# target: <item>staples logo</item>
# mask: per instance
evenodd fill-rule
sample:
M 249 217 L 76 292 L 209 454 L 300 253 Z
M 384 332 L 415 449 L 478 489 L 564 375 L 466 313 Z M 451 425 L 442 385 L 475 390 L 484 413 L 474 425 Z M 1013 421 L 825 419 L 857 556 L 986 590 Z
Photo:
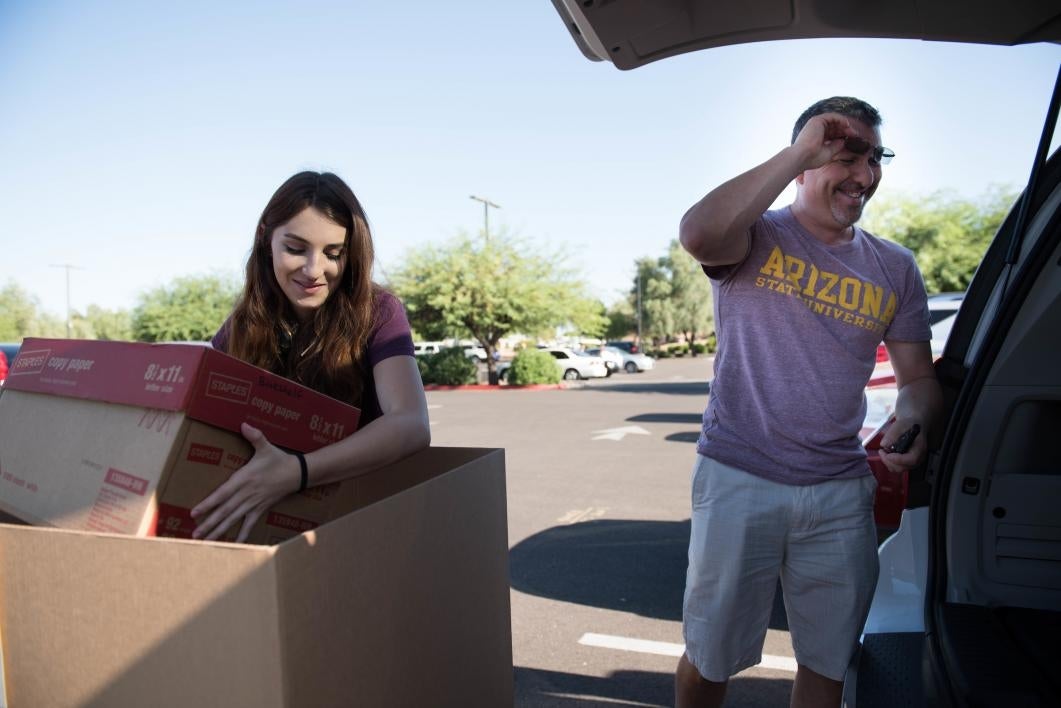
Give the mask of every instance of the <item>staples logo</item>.
M 252 384 L 248 381 L 216 373 L 211 373 L 207 383 L 206 396 L 244 404 L 248 403 Z
M 8 376 L 31 374 L 40 374 L 43 370 L 50 356 L 51 350 L 46 348 L 45 350 L 25 351 L 20 351 L 13 365 L 9 368 Z
M 189 452 L 187 457 L 188 461 L 193 462 L 211 465 L 220 465 L 224 451 L 220 448 L 197 443 L 193 443 L 190 447 Z

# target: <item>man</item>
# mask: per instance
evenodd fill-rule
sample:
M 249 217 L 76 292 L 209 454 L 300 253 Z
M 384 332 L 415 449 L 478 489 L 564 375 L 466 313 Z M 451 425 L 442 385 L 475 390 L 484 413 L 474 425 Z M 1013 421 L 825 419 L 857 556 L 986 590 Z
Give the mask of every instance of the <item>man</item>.
M 780 576 L 798 670 L 793 689 L 792 706 L 840 706 L 843 677 L 866 618 L 878 571 L 872 510 L 875 484 L 858 437 L 865 412 L 864 388 L 874 367 L 876 345 L 885 341 L 897 378 L 896 421 L 882 440 L 887 447 L 916 424 L 922 430 L 907 453 L 881 454 L 889 469 L 913 469 L 925 459 L 927 435 L 941 407 L 941 392 L 935 377 L 929 343 L 931 336 L 924 284 L 910 251 L 855 227 L 882 176 L 882 164 L 895 154 L 881 145 L 879 112 L 862 100 L 837 96 L 814 104 L 796 121 L 791 144 L 771 159 L 711 191 L 683 216 L 679 239 L 688 252 L 701 263 L 714 288 L 718 342 L 716 373 L 703 423 L 692 487 L 693 512 L 683 624 L 686 648 L 676 674 L 677 706 L 721 706 L 729 677 L 760 661 L 777 581 Z M 797 197 L 788 208 L 766 211 L 792 179 L 797 183 Z

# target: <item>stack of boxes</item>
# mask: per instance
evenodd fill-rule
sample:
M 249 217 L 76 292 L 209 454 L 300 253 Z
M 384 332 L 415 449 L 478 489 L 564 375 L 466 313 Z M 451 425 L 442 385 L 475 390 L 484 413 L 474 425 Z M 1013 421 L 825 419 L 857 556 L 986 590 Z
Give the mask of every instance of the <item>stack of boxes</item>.
M 244 421 L 262 430 L 274 445 L 307 452 L 342 439 L 357 429 L 358 410 L 205 346 L 26 339 L 0 395 L 0 511 L 24 524 L 0 524 L 0 634 L 7 701 L 11 705 L 511 705 L 511 659 L 503 450 L 431 448 L 382 470 L 287 497 L 258 522 L 247 545 L 192 541 L 190 510 L 254 453 L 238 431 Z

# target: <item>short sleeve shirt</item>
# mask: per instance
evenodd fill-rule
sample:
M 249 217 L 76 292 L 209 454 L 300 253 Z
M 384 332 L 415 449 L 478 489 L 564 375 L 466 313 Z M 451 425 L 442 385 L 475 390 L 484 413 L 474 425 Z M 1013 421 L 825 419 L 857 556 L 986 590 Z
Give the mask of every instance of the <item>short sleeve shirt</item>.
M 368 340 L 365 359 L 364 384 L 362 399 L 360 404 L 361 412 L 359 427 L 363 426 L 382 415 L 373 374 L 374 367 L 379 363 L 393 356 L 414 356 L 411 330 L 403 305 L 397 297 L 386 291 L 380 291 L 375 307 L 371 333 Z M 228 347 L 230 326 L 227 320 L 214 336 L 210 343 L 219 350 L 227 353 Z
M 851 241 L 827 246 L 800 226 L 789 208 L 767 212 L 752 226 L 750 252 L 739 265 L 703 269 L 712 282 L 718 347 L 709 403 L 705 412 L 697 452 L 773 481 L 800 485 L 870 473 L 858 435 L 866 412 L 865 387 L 874 368 L 876 347 L 883 340 L 926 341 L 931 338 L 925 286 L 911 251 L 854 227 Z

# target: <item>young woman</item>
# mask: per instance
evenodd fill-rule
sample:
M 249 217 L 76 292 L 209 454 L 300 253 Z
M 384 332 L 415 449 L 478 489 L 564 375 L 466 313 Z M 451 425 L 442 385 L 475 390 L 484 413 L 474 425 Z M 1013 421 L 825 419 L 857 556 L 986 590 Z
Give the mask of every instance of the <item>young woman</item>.
M 212 340 L 215 348 L 362 409 L 358 431 L 348 438 L 303 456 L 305 462 L 269 443 L 262 432 L 244 422 L 241 433 L 254 447 L 253 458 L 190 512 L 197 523 L 194 538 L 217 539 L 236 523 L 242 524 L 236 541 L 242 542 L 265 511 L 284 497 L 301 489 L 305 469 L 306 487 L 352 477 L 392 462 L 428 446 L 430 437 L 426 400 L 415 360 L 409 324 L 399 299 L 371 281 L 374 251 L 366 217 L 355 195 L 341 179 L 330 173 L 302 172 L 291 177 L 277 190 L 262 213 L 247 266 L 244 292 L 231 315 Z

